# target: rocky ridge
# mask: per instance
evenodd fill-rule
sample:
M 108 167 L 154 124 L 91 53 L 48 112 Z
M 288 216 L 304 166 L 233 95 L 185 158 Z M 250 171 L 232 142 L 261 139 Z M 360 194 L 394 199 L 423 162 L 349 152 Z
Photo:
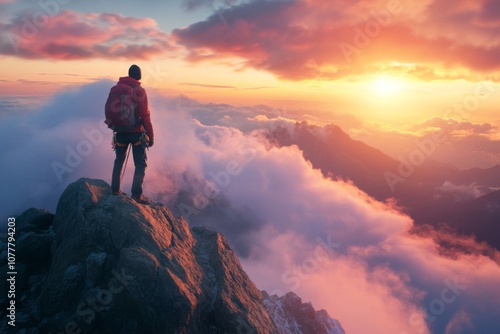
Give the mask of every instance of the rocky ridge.
M 270 296 L 267 292 L 263 291 L 264 304 L 275 324 L 283 333 L 294 334 L 310 333 L 321 334 L 343 334 L 345 333 L 339 321 L 331 318 L 325 310 L 315 311 L 311 303 L 303 303 L 300 297 L 290 291 L 282 297 L 275 295 Z
M 285 295 L 283 300 L 259 291 L 242 268 L 236 256 L 223 236 L 207 227 L 190 227 L 183 218 L 175 218 L 167 206 L 160 204 L 141 205 L 124 196 L 112 196 L 109 185 L 103 181 L 82 178 L 69 186 L 61 196 L 55 215 L 43 210 L 29 209 L 16 219 L 16 269 L 18 273 L 16 280 L 16 331 L 20 333 L 243 333 L 344 333 L 337 321 L 330 318 L 325 310 L 317 312 L 309 305 L 289 302 L 295 295 Z M 2 309 L 0 327 L 7 328 L 6 311 Z M 7 273 L 6 250 L 1 255 L 2 270 Z M 282 324 L 293 324 L 299 326 L 291 332 Z M 1 294 L 0 304 L 7 305 L 7 294 Z M 2 291 L 7 291 L 6 282 L 2 281 Z

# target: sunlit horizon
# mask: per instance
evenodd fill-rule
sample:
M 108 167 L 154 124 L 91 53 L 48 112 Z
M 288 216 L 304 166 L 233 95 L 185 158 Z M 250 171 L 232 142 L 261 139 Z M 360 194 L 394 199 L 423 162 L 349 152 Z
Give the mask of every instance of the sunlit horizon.
M 4 190 L 0 215 L 16 215 L 31 207 L 56 211 L 59 199 L 67 186 L 82 178 L 99 179 L 104 188 L 109 183 L 115 157 L 111 143 L 113 132 L 104 125 L 104 106 L 110 90 L 134 63 L 142 69 L 141 85 L 147 93 L 156 142 L 147 152 L 147 168 L 144 185 L 146 195 L 185 217 L 191 226 L 208 225 L 224 234 L 257 288 L 281 294 L 291 290 L 340 321 L 348 333 L 486 333 L 484 328 L 499 331 L 499 274 L 497 241 L 500 187 L 500 61 L 500 2 L 493 0 L 426 0 L 421 2 L 390 0 L 189 0 L 133 2 L 109 2 L 0 0 L 0 129 L 5 147 L 0 153 Z M 132 157 L 122 185 L 128 194 L 134 173 Z

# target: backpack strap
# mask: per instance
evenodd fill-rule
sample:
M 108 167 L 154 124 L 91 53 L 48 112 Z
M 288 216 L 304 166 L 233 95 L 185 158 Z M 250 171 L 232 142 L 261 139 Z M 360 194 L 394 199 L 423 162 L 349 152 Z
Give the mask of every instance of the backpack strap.
M 141 125 L 142 127 L 142 119 L 139 114 L 138 116 L 137 114 L 138 108 L 135 108 L 134 113 L 136 117 L 137 121 L 137 125 Z M 135 88 L 136 88 L 141 86 L 137 84 L 130 84 L 132 85 L 127 85 L 132 88 L 133 92 Z M 135 94 L 133 93 L 132 93 L 134 98 Z

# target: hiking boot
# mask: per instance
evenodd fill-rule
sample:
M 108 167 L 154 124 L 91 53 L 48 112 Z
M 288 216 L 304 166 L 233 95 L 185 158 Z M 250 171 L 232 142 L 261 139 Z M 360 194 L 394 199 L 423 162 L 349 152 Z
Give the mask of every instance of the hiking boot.
M 141 195 L 132 195 L 131 198 L 135 201 L 140 204 L 149 204 L 151 203 L 150 199 L 145 196 Z
M 127 194 L 123 192 L 120 190 L 121 191 L 113 192 L 112 191 L 112 195 L 115 196 L 127 196 Z

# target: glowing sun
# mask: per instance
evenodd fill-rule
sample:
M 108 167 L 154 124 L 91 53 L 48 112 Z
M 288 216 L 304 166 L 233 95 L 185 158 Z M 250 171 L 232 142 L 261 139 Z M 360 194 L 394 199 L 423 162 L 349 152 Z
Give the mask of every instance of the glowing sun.
M 402 91 L 404 87 L 404 83 L 401 79 L 391 76 L 385 75 L 381 75 L 372 79 L 369 83 L 369 89 L 374 95 L 381 96 L 391 96 L 396 95 Z

